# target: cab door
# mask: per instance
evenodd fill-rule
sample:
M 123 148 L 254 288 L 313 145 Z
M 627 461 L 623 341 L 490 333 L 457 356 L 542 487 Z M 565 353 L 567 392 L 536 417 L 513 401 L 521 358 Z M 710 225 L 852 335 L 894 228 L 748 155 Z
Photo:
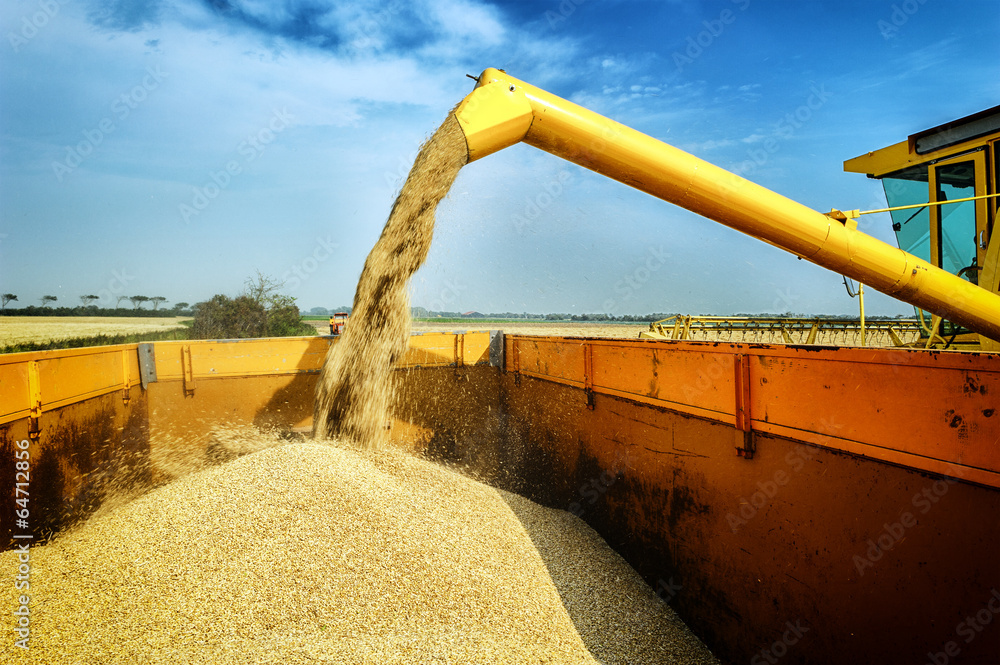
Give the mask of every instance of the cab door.
M 990 235 L 995 227 L 997 219 L 1000 218 L 1000 197 L 985 200 L 987 211 L 991 213 L 989 223 L 989 231 L 986 235 L 987 248 L 982 262 L 983 268 L 979 285 L 992 292 L 1000 291 L 1000 233 L 993 234 L 994 238 L 990 244 Z M 991 143 L 993 174 L 993 189 L 992 194 L 1000 193 L 1000 139 Z
M 989 199 L 951 203 L 946 202 L 987 194 L 987 183 L 986 152 L 985 148 L 937 162 L 931 166 L 929 176 L 929 192 L 931 202 L 944 202 L 930 207 L 930 246 L 931 262 L 953 274 L 959 275 L 974 283 L 979 284 L 989 245 Z

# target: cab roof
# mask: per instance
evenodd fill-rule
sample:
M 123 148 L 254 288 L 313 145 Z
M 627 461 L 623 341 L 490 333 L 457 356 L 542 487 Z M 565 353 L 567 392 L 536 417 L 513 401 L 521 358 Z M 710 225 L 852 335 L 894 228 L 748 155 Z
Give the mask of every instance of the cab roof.
M 1000 138 L 1000 105 L 976 113 L 911 135 L 904 141 L 867 153 L 844 162 L 844 170 L 848 172 L 864 173 L 873 178 L 878 178 L 914 165 L 928 162 L 978 147 L 993 139 Z

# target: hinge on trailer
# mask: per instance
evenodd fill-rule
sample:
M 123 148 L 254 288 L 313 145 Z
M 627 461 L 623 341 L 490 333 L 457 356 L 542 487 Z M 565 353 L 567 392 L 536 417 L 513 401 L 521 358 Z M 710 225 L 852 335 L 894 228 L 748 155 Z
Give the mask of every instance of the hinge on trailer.
M 127 350 L 123 349 L 120 356 L 122 365 L 123 383 L 123 390 L 122 395 L 123 403 L 126 407 L 130 401 L 130 358 Z
M 184 345 L 181 347 L 182 359 L 183 382 L 185 395 L 193 395 L 195 388 L 192 360 L 190 345 Z
M 490 366 L 499 368 L 502 373 L 506 371 L 504 355 L 504 336 L 501 330 L 490 331 L 489 358 L 489 362 Z
M 735 389 L 735 427 L 736 449 L 737 455 L 748 460 L 753 458 L 755 450 L 755 442 L 752 427 L 750 408 L 750 386 L 749 357 L 744 354 L 735 354 L 734 359 L 735 379 L 734 383 Z
M 586 398 L 586 405 L 589 410 L 595 409 L 595 398 L 593 388 L 593 345 L 584 341 L 584 387 Z
M 149 343 L 140 343 L 137 348 L 138 353 L 141 387 L 146 390 L 150 382 L 157 382 L 155 358 L 155 349 L 153 344 Z
M 744 431 L 736 430 L 736 446 L 737 456 L 749 460 L 753 458 L 756 449 L 754 437 L 752 430 Z
M 517 340 L 515 339 L 512 345 L 514 380 L 515 385 L 520 385 L 521 381 L 520 368 L 520 347 Z
M 459 375 L 461 370 L 464 365 L 464 351 L 465 333 L 455 333 L 455 361 L 456 375 Z
M 29 416 L 29 427 L 28 434 L 31 441 L 37 443 L 40 438 L 40 417 L 42 409 L 40 379 L 37 361 L 28 361 Z

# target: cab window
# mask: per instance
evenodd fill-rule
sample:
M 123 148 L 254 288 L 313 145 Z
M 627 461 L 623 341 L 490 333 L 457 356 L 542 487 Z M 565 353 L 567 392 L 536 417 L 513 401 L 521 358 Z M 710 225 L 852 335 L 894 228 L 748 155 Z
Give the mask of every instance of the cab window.
M 930 238 L 930 219 L 928 206 L 896 210 L 890 212 L 899 247 L 905 251 L 931 263 Z M 888 206 L 893 207 L 914 205 L 927 202 L 929 189 L 928 167 L 924 165 L 897 172 L 882 179 Z
M 940 267 L 953 274 L 959 274 L 973 282 L 977 282 L 976 257 L 976 201 L 966 201 L 959 203 L 948 203 L 940 206 L 941 232 L 940 259 Z M 936 168 L 937 194 L 936 201 L 952 201 L 975 196 L 975 164 L 972 160 L 944 165 Z

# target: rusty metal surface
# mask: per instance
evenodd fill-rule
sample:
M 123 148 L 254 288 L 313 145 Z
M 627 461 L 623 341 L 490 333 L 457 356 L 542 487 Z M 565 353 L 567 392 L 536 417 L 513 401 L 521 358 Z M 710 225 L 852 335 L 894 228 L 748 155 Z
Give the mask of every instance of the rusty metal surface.
M 146 396 L 138 386 L 133 386 L 126 404 L 120 393 L 113 392 L 61 407 L 44 415 L 37 440 L 31 439 L 27 417 L 0 425 L 0 457 L 7 462 L 0 467 L 0 493 L 9 509 L 0 512 L 0 549 L 10 548 L 15 530 L 15 483 L 25 478 L 15 478 L 14 455 L 18 442 L 28 441 L 29 460 L 27 492 L 29 514 L 26 527 L 18 526 L 16 533 L 32 535 L 30 542 L 40 544 L 65 528 L 89 516 L 110 497 L 145 491 L 150 485 L 147 409 Z
M 735 426 L 739 407 L 750 410 L 749 430 L 755 434 L 773 434 L 933 473 L 945 474 L 1000 488 L 1000 355 L 987 353 L 950 353 L 913 350 L 783 346 L 713 342 L 671 342 L 644 340 L 610 340 L 507 336 L 507 370 L 517 374 L 573 386 Z M 737 386 L 737 359 L 746 364 L 747 381 Z

